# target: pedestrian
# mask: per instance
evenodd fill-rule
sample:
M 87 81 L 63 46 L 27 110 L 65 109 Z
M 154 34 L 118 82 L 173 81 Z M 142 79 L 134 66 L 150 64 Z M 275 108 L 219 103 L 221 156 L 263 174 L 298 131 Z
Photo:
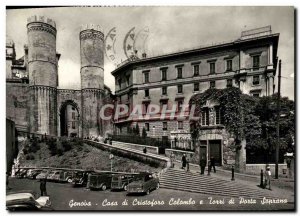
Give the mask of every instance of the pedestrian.
M 267 165 L 265 173 L 265 187 L 266 189 L 268 185 L 269 189 L 270 191 L 271 189 L 271 174 L 270 167 L 271 166 Z
M 175 168 L 174 167 L 175 156 L 173 152 L 171 152 L 170 156 L 171 168 Z
M 40 181 L 40 186 L 41 196 L 47 196 L 46 185 L 46 178 L 42 179 Z
M 189 172 L 189 158 L 187 158 L 186 163 L 187 168 L 187 172 Z
M 201 175 L 205 174 L 204 173 L 204 172 L 206 165 L 206 160 L 204 156 L 202 156 L 200 160 Z
M 212 155 L 210 160 L 211 164 L 210 162 L 211 168 L 213 168 L 215 174 L 216 172 L 215 163 L 215 159 Z
M 147 153 L 147 149 L 148 148 L 144 147 L 143 152 L 145 155 Z
M 187 155 L 183 154 L 182 159 L 182 169 L 185 169 L 186 165 L 186 156 Z

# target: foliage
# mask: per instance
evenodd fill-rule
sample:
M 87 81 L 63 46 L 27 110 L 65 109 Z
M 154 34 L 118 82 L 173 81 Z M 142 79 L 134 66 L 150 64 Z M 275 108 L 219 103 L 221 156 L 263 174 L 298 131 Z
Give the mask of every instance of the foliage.
M 140 130 L 138 124 L 136 124 L 135 133 L 137 136 L 140 136 Z
M 147 137 L 147 133 L 145 127 L 143 127 L 142 134 L 142 138 L 145 139 Z
M 270 152 L 274 151 L 276 144 L 276 128 L 277 106 L 276 108 L 277 95 L 266 97 L 258 98 L 243 94 L 238 88 L 230 87 L 232 88 L 220 89 L 209 89 L 201 94 L 198 94 L 192 97 L 190 101 L 190 105 L 195 104 L 195 115 L 200 117 L 201 110 L 207 100 L 218 101 L 223 115 L 223 123 L 226 129 L 235 140 L 235 147 L 238 149 L 242 140 L 246 138 L 248 150 L 252 149 L 253 151 L 266 150 Z M 286 98 L 281 98 L 281 104 L 282 116 L 285 116 L 280 121 L 280 150 L 291 148 L 291 144 L 295 133 L 295 124 L 294 113 L 295 107 L 294 102 Z M 196 121 L 193 128 L 192 126 L 191 132 L 193 139 L 197 139 L 201 126 L 200 121 Z

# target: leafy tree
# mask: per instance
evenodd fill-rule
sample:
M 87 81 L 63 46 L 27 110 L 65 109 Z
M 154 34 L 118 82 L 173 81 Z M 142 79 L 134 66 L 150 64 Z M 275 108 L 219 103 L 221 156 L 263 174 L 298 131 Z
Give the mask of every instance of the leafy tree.
M 139 123 L 136 123 L 135 134 L 138 136 L 140 136 L 140 130 L 138 124 Z
M 143 127 L 142 134 L 142 138 L 146 138 L 147 137 L 147 133 L 145 127 Z

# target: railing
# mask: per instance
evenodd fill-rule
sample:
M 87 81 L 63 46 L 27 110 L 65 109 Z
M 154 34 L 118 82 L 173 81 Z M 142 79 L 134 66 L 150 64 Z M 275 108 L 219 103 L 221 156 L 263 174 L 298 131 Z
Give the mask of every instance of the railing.
M 158 147 L 169 148 L 171 147 L 171 143 L 170 140 L 160 138 L 156 138 L 146 137 L 145 138 L 135 135 L 112 135 L 112 139 L 115 141 L 130 143 L 143 145 L 154 146 Z

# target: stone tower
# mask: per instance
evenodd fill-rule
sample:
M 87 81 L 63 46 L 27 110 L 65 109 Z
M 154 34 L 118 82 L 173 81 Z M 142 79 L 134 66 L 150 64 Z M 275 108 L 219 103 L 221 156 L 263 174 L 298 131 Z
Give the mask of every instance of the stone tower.
M 57 135 L 57 97 L 58 75 L 58 60 L 56 50 L 56 35 L 57 31 L 55 22 L 42 16 L 40 17 L 35 16 L 28 18 L 27 30 L 28 38 L 28 65 L 29 77 L 30 99 L 30 104 L 29 127 L 29 131 L 39 133 L 50 135 Z
M 99 27 L 90 26 L 86 26 L 80 33 L 80 46 L 81 68 L 80 73 L 81 73 L 82 109 L 82 137 L 93 136 L 97 136 L 103 133 L 99 114 L 102 104 L 102 100 L 104 92 L 104 35 L 101 31 Z

